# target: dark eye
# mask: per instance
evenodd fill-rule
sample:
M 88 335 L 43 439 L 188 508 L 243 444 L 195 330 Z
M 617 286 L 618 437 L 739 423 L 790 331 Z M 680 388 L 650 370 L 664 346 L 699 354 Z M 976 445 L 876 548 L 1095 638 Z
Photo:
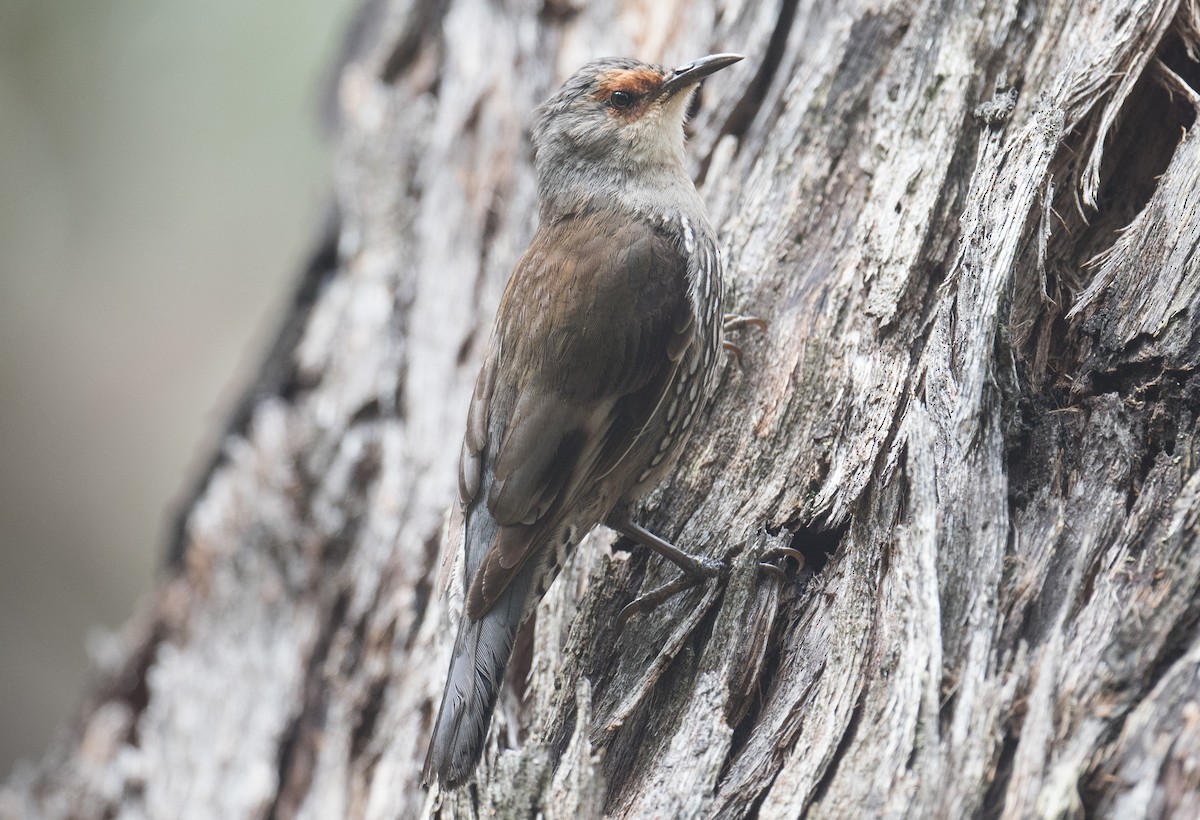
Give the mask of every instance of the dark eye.
M 618 90 L 612 92 L 608 103 L 615 109 L 620 110 L 626 110 L 633 106 L 636 101 L 635 95 L 626 91 Z

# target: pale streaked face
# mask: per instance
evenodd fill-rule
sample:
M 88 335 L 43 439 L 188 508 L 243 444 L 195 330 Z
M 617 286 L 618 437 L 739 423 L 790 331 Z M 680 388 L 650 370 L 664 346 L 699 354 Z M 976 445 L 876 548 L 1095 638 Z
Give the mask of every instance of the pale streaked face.
M 540 153 L 544 147 L 567 148 L 573 155 L 609 160 L 619 151 L 618 161 L 628 164 L 669 161 L 681 158 L 683 149 L 683 124 L 694 85 L 663 91 L 674 72 L 661 67 L 628 60 L 609 59 L 591 62 L 568 80 L 559 92 L 539 109 L 534 142 Z
M 664 87 L 673 73 L 655 66 L 635 69 L 613 69 L 602 73 L 597 79 L 596 86 L 590 96 L 602 109 L 605 122 L 601 128 L 615 134 L 636 153 L 648 157 L 683 157 L 683 127 L 691 97 L 699 82 L 664 91 Z
M 545 221 L 597 205 L 635 213 L 661 210 L 665 201 L 677 206 L 684 201 L 703 209 L 685 164 L 683 126 L 693 92 L 703 78 L 741 59 L 738 55 L 718 53 L 673 70 L 627 58 L 610 58 L 590 62 L 568 79 L 558 91 L 537 109 L 533 134 L 540 214 Z

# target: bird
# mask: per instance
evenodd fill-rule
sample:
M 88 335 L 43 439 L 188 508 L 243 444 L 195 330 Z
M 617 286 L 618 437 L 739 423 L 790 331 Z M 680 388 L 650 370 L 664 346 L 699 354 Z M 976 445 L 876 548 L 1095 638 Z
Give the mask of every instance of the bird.
M 679 563 L 694 578 L 713 573 L 714 561 L 689 556 L 631 521 L 628 509 L 668 475 L 712 391 L 720 369 L 724 327 L 722 263 L 715 232 L 685 164 L 684 126 L 692 96 L 701 80 L 743 58 L 720 52 L 673 69 L 628 58 L 602 58 L 585 64 L 536 110 L 532 135 L 539 206 L 538 227 L 504 291 L 470 403 L 458 471 L 459 532 L 464 603 L 442 701 L 433 726 L 422 781 L 452 789 L 468 779 L 478 763 L 516 635 L 580 539 L 602 523 Z M 733 326 L 758 321 L 732 316 Z

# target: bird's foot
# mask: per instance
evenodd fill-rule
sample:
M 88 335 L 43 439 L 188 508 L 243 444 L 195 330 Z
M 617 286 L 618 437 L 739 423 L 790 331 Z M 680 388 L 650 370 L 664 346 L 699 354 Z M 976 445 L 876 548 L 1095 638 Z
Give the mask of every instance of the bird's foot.
M 797 563 L 797 570 L 804 568 L 805 562 L 804 555 L 794 548 L 779 546 L 766 551 L 759 559 L 760 570 L 777 578 L 782 581 L 786 581 L 787 575 L 783 565 L 787 559 L 792 559 Z
M 725 314 L 723 320 L 723 333 L 727 334 L 743 330 L 750 326 L 764 331 L 768 328 L 768 321 L 758 317 L 735 314 Z M 725 339 L 722 343 L 723 349 L 733 355 L 739 367 L 742 363 L 742 350 L 740 346 Z
M 748 327 L 754 327 L 765 332 L 769 326 L 769 322 L 763 318 L 752 316 L 748 316 L 737 314 L 725 314 L 723 318 L 723 329 L 725 333 L 729 333 L 742 330 Z
M 675 595 L 706 582 L 710 578 L 724 577 L 729 571 L 728 562 L 701 556 L 695 556 L 681 550 L 660 537 L 634 523 L 622 514 L 609 523 L 611 527 L 641 545 L 655 552 L 678 566 L 683 573 L 680 577 L 641 596 L 624 607 L 618 617 L 619 622 L 622 627 L 636 614 L 650 612 Z

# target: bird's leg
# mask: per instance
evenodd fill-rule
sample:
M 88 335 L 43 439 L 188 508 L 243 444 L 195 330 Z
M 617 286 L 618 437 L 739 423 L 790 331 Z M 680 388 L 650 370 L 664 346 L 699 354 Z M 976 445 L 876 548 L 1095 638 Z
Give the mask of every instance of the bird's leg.
M 651 611 L 674 595 L 702 583 L 709 578 L 723 576 L 728 570 L 727 563 L 715 559 L 690 555 L 660 537 L 631 521 L 625 511 L 613 515 L 608 522 L 609 526 L 639 544 L 653 551 L 675 564 L 683 572 L 682 576 L 636 599 L 623 608 L 619 616 L 619 622 L 622 626 L 636 614 Z
M 690 555 L 660 537 L 631 521 L 625 513 L 614 516 L 609 525 L 637 543 L 655 552 L 675 564 L 688 576 L 699 581 L 720 575 L 727 568 L 725 563 L 715 559 Z
M 725 314 L 723 320 L 723 330 L 724 334 L 740 331 L 748 327 L 754 327 L 764 331 L 768 328 L 768 322 L 764 319 L 752 316 L 745 316 L 738 314 Z M 732 354 L 740 367 L 742 361 L 742 351 L 741 347 L 725 339 L 722 343 L 723 349 Z

